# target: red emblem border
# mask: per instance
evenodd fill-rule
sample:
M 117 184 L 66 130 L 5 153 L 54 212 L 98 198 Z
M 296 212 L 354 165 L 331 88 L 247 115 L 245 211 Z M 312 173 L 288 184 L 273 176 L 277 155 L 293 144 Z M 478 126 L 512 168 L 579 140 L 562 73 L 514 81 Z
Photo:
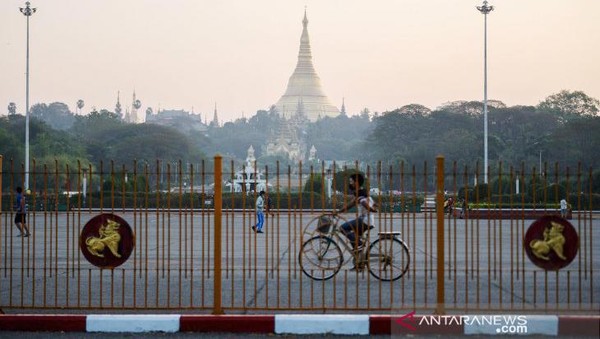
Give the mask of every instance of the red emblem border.
M 124 219 L 117 215 L 109 213 L 103 213 L 94 217 L 87 222 L 81 232 L 79 240 L 80 249 L 85 258 L 92 264 L 101 268 L 114 268 L 119 266 L 126 262 L 133 251 L 135 244 L 135 236 L 129 224 Z M 114 256 L 107 247 L 102 253 L 105 257 L 99 257 L 94 255 L 89 251 L 85 242 L 88 237 L 98 237 L 99 233 L 99 229 L 102 225 L 106 224 L 108 220 L 112 220 L 120 224 L 118 232 L 121 237 L 118 252 L 122 257 Z

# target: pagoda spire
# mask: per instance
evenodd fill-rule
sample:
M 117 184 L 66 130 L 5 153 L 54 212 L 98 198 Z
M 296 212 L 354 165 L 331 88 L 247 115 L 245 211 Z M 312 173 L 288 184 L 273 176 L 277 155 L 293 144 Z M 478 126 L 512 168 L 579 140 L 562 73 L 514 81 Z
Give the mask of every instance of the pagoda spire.
M 303 21 L 303 28 L 300 41 L 300 48 L 295 73 L 297 72 L 300 73 L 313 74 L 317 77 L 312 61 L 312 56 L 308 31 L 307 27 L 309 22 L 307 18 L 306 9 L 305 9 Z
M 133 93 L 132 104 L 130 116 L 130 123 L 136 123 L 138 122 L 137 111 L 139 107 L 138 101 L 136 98 L 136 93 L 134 88 Z
M 309 121 L 316 121 L 321 114 L 332 117 L 337 116 L 339 112 L 338 108 L 333 105 L 325 94 L 322 88 L 320 79 L 315 70 L 312 60 L 312 54 L 308 30 L 308 21 L 306 9 L 302 20 L 303 28 L 300 40 L 300 45 L 296 67 L 292 75 L 290 76 L 285 94 L 281 97 L 275 105 L 280 114 L 284 113 L 284 106 L 295 107 L 301 98 Z
M 122 113 L 122 107 L 120 101 L 120 91 L 118 91 L 117 98 L 117 100 L 115 108 L 115 114 L 116 114 L 120 117 L 118 118 L 123 118 Z
M 214 113 L 213 120 L 211 124 L 211 125 L 215 127 L 219 127 L 219 123 L 217 111 L 217 104 L 215 101 Z

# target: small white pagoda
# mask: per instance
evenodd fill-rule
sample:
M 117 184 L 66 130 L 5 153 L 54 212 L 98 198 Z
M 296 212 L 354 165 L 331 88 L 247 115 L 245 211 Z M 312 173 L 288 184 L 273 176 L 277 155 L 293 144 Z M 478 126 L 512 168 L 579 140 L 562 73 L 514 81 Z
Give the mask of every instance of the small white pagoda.
M 225 187 L 229 187 L 231 192 L 241 193 L 242 192 L 249 194 L 253 192 L 259 192 L 262 190 L 266 190 L 267 185 L 266 181 L 263 177 L 263 173 L 255 169 L 254 165 L 256 161 L 254 154 L 254 149 L 251 144 L 247 152 L 246 164 L 241 169 L 235 173 L 235 177 L 232 182 L 227 182 Z

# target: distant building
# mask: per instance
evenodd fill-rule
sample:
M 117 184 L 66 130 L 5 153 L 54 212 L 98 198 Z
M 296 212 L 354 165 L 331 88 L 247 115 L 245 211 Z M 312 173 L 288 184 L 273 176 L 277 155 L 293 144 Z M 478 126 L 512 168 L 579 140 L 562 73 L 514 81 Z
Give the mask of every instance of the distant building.
M 133 123 L 139 123 L 137 111 L 141 106 L 141 102 L 140 100 L 136 98 L 136 94 L 134 89 L 133 94 L 133 96 L 131 110 L 129 117 L 129 120 L 126 122 Z
M 254 153 L 254 149 L 251 144 L 247 152 L 247 156 L 245 166 L 236 172 L 233 180 L 226 182 L 225 187 L 227 187 L 230 192 L 237 192 L 235 193 L 243 192 L 249 194 L 253 192 L 259 192 L 267 189 L 267 182 L 262 171 L 255 168 L 256 160 Z
M 340 113 L 337 107 L 333 105 L 323 91 L 319 77 L 314 69 L 308 32 L 308 19 L 305 11 L 302 23 L 303 27 L 300 43 L 297 65 L 288 82 L 286 92 L 273 107 L 283 119 L 278 128 L 270 137 L 264 149 L 266 156 L 280 156 L 294 162 L 306 161 L 308 146 L 305 139 L 305 129 L 307 124 L 325 117 L 337 117 Z M 315 161 L 315 149 L 309 161 Z
M 291 161 L 297 163 L 304 160 L 305 158 L 306 149 L 304 141 L 298 137 L 298 130 L 294 118 L 288 119 L 282 119 L 277 131 L 269 140 L 266 146 L 265 153 L 266 156 L 278 156 L 286 158 Z
M 131 111 L 127 107 L 123 116 L 123 110 L 122 106 L 120 102 L 120 91 L 118 91 L 117 96 L 117 101 L 115 107 L 114 113 L 120 118 L 124 121 L 128 123 L 140 123 L 138 116 L 138 110 L 141 106 L 141 101 L 136 98 L 136 94 L 134 89 L 133 94 L 132 103 L 130 107 Z
M 150 109 L 146 117 L 146 123 L 148 123 L 165 126 L 169 126 L 175 128 L 185 134 L 188 134 L 194 132 L 205 132 L 209 128 L 202 121 L 200 114 L 192 114 L 183 110 L 164 110 L 160 111 L 156 114 L 152 114 Z

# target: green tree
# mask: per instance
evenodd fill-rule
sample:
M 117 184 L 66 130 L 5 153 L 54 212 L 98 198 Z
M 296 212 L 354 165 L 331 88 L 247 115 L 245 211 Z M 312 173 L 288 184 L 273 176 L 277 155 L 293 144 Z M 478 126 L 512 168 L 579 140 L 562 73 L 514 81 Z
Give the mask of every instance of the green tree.
M 517 164 L 524 161 L 529 162 L 533 162 L 541 151 L 548 154 L 550 147 L 549 142 L 550 136 L 558 127 L 558 122 L 555 115 L 547 112 L 538 111 L 532 106 L 515 106 L 504 108 L 491 110 L 489 115 L 490 127 L 490 146 L 492 154 L 496 154 L 497 158 L 508 164 Z
M 459 114 L 470 115 L 474 116 L 483 114 L 484 107 L 483 102 L 477 101 L 466 101 L 460 100 L 446 103 L 437 109 L 437 110 L 450 112 Z M 504 108 L 507 106 L 500 101 L 494 100 L 488 100 L 488 108 Z
M 304 192 L 312 192 L 320 194 L 323 193 L 323 178 L 321 175 L 317 174 L 311 174 L 305 184 L 304 188 Z
M 77 116 L 75 121 L 70 131 L 75 136 L 82 139 L 86 139 L 95 138 L 102 139 L 103 134 L 113 129 L 118 128 L 124 124 L 120 117 L 114 113 L 104 110 L 99 111 L 93 110 L 89 115 L 83 116 Z
M 340 115 L 334 118 L 326 117 L 308 125 L 302 135 L 311 143 L 308 147 L 314 145 L 317 150 L 317 157 L 321 159 L 327 159 L 340 160 L 344 159 L 361 160 L 367 159 L 368 155 L 368 151 L 364 147 L 363 142 L 369 133 L 372 127 L 368 115 L 350 116 Z
M 55 129 L 60 130 L 65 130 L 70 128 L 73 124 L 75 120 L 75 115 L 71 112 L 66 104 L 59 102 L 54 102 L 49 105 L 43 104 L 45 103 L 36 104 L 31 107 L 31 116 L 39 119 L 45 122 L 50 126 Z
M 87 160 L 71 154 L 62 153 L 60 154 L 47 155 L 34 159 L 31 169 L 33 176 L 31 180 L 32 189 L 40 191 L 55 191 L 56 187 L 60 191 L 77 191 L 80 189 L 79 164 L 83 166 L 87 166 Z
M 421 116 L 425 116 L 431 114 L 431 109 L 419 104 L 411 104 L 409 105 L 405 105 L 398 109 L 398 110 L 401 114 L 408 115 Z
M 55 130 L 42 121 L 33 117 L 30 121 L 30 152 L 31 160 L 36 159 L 59 157 L 63 155 L 79 159 L 85 157 L 84 147 L 79 143 L 73 137 L 66 133 Z M 2 154 L 4 158 L 12 159 L 17 163 L 24 163 L 24 157 L 25 117 L 18 115 L 12 115 L 0 119 L 0 143 L 2 146 Z
M 0 116 L 0 145 L 2 145 L 0 152 L 5 161 L 12 159 L 18 163 L 24 162 L 24 135 L 25 117 L 19 115 Z
M 547 140 L 548 150 L 547 158 L 564 163 L 576 165 L 580 161 L 584 168 L 591 167 L 596 168 L 600 166 L 600 117 L 595 117 L 585 116 L 565 123 L 563 127 L 555 130 L 549 136 Z
M 153 160 L 158 159 L 174 161 L 179 160 L 186 162 L 195 162 L 206 157 L 200 150 L 194 147 L 190 139 L 173 128 L 150 124 L 126 124 L 105 134 L 107 153 L 108 159 L 114 160 L 117 164 L 131 164 L 133 159 L 140 159 Z
M 266 112 L 268 111 L 258 111 L 256 115 L 249 119 L 243 118 L 238 119 L 233 122 L 227 122 L 221 127 L 210 127 L 206 136 L 212 141 L 206 147 L 206 154 L 214 154 L 219 153 L 226 156 L 239 159 L 245 159 L 248 148 L 251 144 L 257 151 L 257 156 L 260 156 L 260 148 L 268 142 L 269 134 L 276 131 L 279 123 L 279 117 L 276 111 Z
M 541 111 L 547 111 L 557 115 L 561 123 L 564 123 L 573 119 L 588 116 L 597 116 L 600 110 L 600 100 L 590 97 L 581 91 L 571 91 L 563 90 L 558 93 L 549 96 L 544 100 L 538 104 L 537 109 Z
M 433 118 L 428 116 L 408 114 L 402 113 L 399 109 L 394 111 L 385 113 L 374 120 L 374 127 L 366 139 L 371 160 L 386 159 L 410 158 L 417 146 L 424 146 L 417 142 L 432 134 L 429 128 L 429 120 Z

